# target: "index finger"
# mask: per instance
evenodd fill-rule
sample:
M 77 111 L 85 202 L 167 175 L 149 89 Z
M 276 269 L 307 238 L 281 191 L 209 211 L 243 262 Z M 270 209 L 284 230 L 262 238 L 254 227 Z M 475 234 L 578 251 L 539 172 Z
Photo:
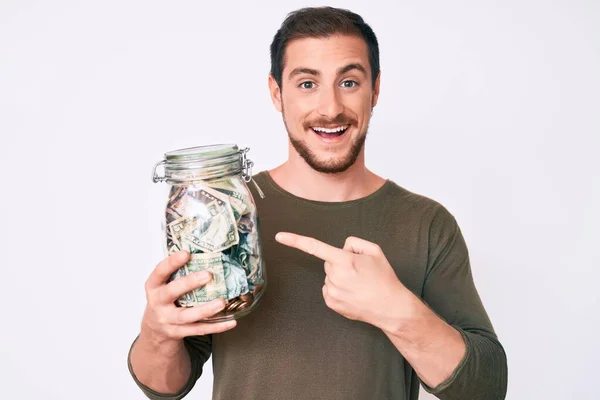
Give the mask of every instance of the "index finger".
M 156 288 L 166 283 L 171 274 L 186 263 L 189 258 L 189 253 L 185 251 L 180 251 L 170 255 L 160 262 L 152 272 L 148 278 L 146 284 L 147 288 Z
M 276 240 L 280 243 L 300 250 L 317 257 L 325 261 L 338 262 L 345 260 L 351 255 L 348 252 L 325 243 L 314 238 L 295 234 L 286 232 L 281 232 L 276 235 Z

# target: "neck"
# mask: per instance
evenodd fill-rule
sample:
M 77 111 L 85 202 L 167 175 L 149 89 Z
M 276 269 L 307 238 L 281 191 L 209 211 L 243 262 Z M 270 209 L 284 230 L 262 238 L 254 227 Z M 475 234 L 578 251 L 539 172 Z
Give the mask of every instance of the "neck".
M 318 172 L 308 165 L 290 143 L 289 158 L 285 163 L 269 171 L 271 178 L 283 189 L 295 195 L 309 200 L 335 202 L 355 200 L 369 195 L 376 191 L 385 183 L 385 179 L 378 176 L 366 168 L 365 164 L 364 147 L 354 164 L 344 172 L 329 174 Z

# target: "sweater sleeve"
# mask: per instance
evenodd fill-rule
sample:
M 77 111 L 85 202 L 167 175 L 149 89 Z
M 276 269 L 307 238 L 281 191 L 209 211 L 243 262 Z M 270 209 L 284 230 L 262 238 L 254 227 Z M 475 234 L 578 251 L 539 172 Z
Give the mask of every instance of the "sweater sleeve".
M 468 249 L 456 219 L 441 205 L 435 212 L 429 231 L 429 257 L 423 291 L 423 300 L 430 308 L 462 335 L 467 349 L 465 356 L 453 373 L 446 381 L 433 388 L 420 381 L 425 390 L 442 400 L 505 400 L 507 388 L 507 360 L 505 350 L 498 339 L 488 315 L 483 305 L 475 285 L 470 264 Z
M 191 372 L 188 380 L 181 390 L 175 393 L 161 393 L 154 390 L 141 383 L 134 373 L 131 364 L 131 350 L 137 338 L 133 341 L 128 354 L 127 362 L 129 371 L 134 381 L 145 395 L 152 400 L 178 400 L 182 399 L 191 391 L 199 377 L 201 376 L 204 364 L 209 359 L 211 352 L 211 335 L 205 336 L 196 336 L 184 338 L 184 344 L 189 354 L 191 363 Z

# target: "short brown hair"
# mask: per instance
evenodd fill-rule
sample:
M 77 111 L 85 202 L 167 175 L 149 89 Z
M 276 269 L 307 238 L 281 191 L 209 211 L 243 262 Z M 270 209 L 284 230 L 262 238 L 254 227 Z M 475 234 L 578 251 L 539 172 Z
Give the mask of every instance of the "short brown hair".
M 295 39 L 311 37 L 318 38 L 324 38 L 336 34 L 356 35 L 364 39 L 368 47 L 368 52 L 373 88 L 380 71 L 378 41 L 371 27 L 365 22 L 361 16 L 348 10 L 330 7 L 307 7 L 289 13 L 274 37 L 270 46 L 271 66 L 271 74 L 281 89 L 282 85 L 282 74 L 284 67 L 283 63 L 286 47 L 288 42 Z

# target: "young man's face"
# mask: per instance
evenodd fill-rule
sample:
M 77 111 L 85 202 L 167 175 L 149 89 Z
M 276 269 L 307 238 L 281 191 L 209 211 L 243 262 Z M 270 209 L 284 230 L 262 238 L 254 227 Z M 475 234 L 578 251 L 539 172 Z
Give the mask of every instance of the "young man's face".
M 269 81 L 272 98 L 277 109 L 282 112 L 284 121 L 290 140 L 294 147 L 310 166 L 317 171 L 331 173 L 342 172 L 352 165 L 362 151 L 372 110 L 377 101 L 379 90 L 379 76 L 374 91 L 372 83 L 367 46 L 364 40 L 355 36 L 337 35 L 326 38 L 307 38 L 294 40 L 288 43 L 285 54 L 281 93 L 273 77 Z

